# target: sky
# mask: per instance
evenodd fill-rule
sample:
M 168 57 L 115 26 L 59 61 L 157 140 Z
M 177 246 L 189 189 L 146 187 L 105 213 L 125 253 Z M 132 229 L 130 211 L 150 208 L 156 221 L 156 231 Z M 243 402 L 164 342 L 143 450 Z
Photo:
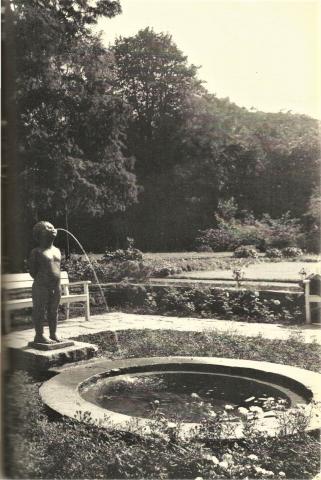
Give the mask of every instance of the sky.
M 306 114 L 321 119 L 321 0 L 241 0 L 237 1 L 227 0 L 121 0 L 123 13 L 112 19 L 101 19 L 95 30 L 102 31 L 102 37 L 106 46 L 113 43 L 115 38 L 135 35 L 139 30 L 148 26 L 153 27 L 154 31 L 170 33 L 177 46 L 188 58 L 188 62 L 200 66 L 198 77 L 205 81 L 205 87 L 220 98 L 228 97 L 239 106 L 268 112 L 289 111 Z

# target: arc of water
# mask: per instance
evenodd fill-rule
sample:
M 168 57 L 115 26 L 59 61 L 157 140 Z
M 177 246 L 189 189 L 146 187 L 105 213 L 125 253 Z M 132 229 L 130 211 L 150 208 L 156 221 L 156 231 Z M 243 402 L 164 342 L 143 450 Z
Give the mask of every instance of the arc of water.
M 110 311 L 109 310 L 105 296 L 95 270 L 90 259 L 87 254 L 84 248 L 77 238 L 69 231 L 67 229 L 61 228 L 57 228 L 57 231 L 63 231 L 70 235 L 74 240 L 80 248 L 83 253 L 93 272 L 96 283 L 97 284 L 106 309 L 106 312 Z M 117 344 L 117 348 L 120 352 L 118 337 L 116 330 L 114 330 L 114 334 L 116 343 Z
M 106 300 L 99 281 L 95 270 L 90 259 L 87 254 L 84 248 L 77 238 L 70 232 L 68 230 L 61 228 L 57 228 L 57 231 L 63 231 L 70 235 L 73 238 L 80 248 L 85 256 L 85 257 L 91 268 L 94 275 L 95 280 L 100 290 L 100 292 L 106 308 L 107 313 L 109 310 Z

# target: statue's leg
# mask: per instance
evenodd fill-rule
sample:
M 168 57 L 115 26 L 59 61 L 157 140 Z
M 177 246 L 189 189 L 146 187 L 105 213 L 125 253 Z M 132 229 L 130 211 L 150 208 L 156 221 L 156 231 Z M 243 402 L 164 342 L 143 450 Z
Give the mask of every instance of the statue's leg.
M 56 330 L 57 332 L 58 313 L 58 309 L 61 297 L 61 292 L 60 287 L 55 287 L 50 293 L 48 309 L 48 320 L 50 336 L 50 339 L 55 341 L 58 342 L 62 340 L 57 336 Z
M 32 296 L 33 304 L 32 317 L 35 330 L 35 337 L 34 341 L 38 343 L 52 343 L 48 338 L 44 336 L 44 327 L 45 315 L 48 304 L 49 298 L 49 293 L 48 289 L 41 285 L 34 283 L 32 289 Z

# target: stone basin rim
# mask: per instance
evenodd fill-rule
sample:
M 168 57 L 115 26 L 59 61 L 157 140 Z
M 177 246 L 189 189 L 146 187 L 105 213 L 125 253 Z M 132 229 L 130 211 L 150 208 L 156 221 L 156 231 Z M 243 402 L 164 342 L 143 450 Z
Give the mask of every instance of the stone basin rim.
M 310 397 L 310 401 L 321 402 L 321 374 L 296 367 L 267 362 L 261 362 L 250 360 L 243 360 L 218 357 L 170 356 L 172 357 L 154 357 L 130 358 L 118 360 L 102 359 L 86 364 L 67 368 L 43 384 L 40 388 L 40 396 L 45 404 L 62 415 L 75 418 L 78 412 L 90 412 L 92 420 L 102 427 L 110 428 L 111 424 L 113 428 L 124 431 L 133 431 L 133 422 L 141 434 L 148 434 L 150 427 L 154 424 L 153 420 L 137 417 L 132 417 L 111 411 L 85 400 L 81 395 L 81 389 L 86 385 L 94 383 L 98 380 L 107 376 L 114 369 L 113 376 L 128 373 L 134 368 L 145 368 L 148 372 L 148 367 L 186 365 L 201 366 L 211 368 L 217 367 L 221 369 L 244 370 L 243 375 L 258 373 L 273 381 L 278 377 L 287 379 L 292 385 L 296 385 L 304 392 L 303 396 Z M 258 423 L 258 427 L 267 432 L 268 437 L 277 434 L 276 418 L 263 418 Z M 321 419 L 318 414 L 313 415 L 307 429 L 309 431 L 321 428 Z M 192 430 L 199 424 L 183 423 L 182 428 L 184 436 L 190 436 Z M 239 438 L 243 437 L 242 428 L 236 429 L 234 434 L 225 438 Z

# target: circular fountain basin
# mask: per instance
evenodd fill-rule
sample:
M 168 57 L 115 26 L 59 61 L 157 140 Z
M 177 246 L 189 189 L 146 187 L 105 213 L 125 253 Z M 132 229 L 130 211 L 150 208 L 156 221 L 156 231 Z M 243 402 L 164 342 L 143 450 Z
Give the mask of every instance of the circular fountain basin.
M 226 428 L 226 434 L 222 433 L 221 438 L 239 438 L 243 436 L 243 425 L 242 416 L 244 409 L 253 410 L 257 407 L 262 410 L 255 422 L 256 428 L 272 436 L 278 433 L 280 426 L 273 411 L 269 410 L 267 399 L 272 397 L 280 401 L 288 410 L 305 404 L 307 409 L 313 403 L 320 401 L 320 374 L 294 367 L 264 362 L 207 357 L 159 357 L 118 360 L 98 360 L 81 366 L 68 368 L 42 385 L 40 393 L 43 400 L 48 406 L 62 414 L 84 421 L 94 421 L 102 426 L 127 431 L 136 431 L 142 434 L 149 434 L 155 423 L 155 410 L 160 409 L 168 422 L 179 422 L 181 435 L 191 436 L 206 416 L 228 415 L 225 421 L 233 424 L 233 428 Z M 316 408 L 313 408 L 307 430 L 320 429 L 320 419 Z M 90 418 L 79 413 L 90 412 Z

